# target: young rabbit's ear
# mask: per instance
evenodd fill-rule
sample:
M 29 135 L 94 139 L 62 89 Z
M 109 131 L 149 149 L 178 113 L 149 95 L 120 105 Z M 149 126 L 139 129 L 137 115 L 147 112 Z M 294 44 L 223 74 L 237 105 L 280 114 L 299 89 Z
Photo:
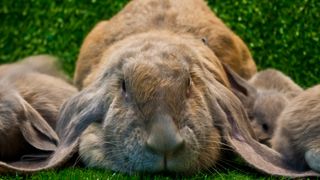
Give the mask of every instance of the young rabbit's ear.
M 17 97 L 19 98 L 19 102 L 22 107 L 19 113 L 18 114 L 18 119 L 20 131 L 27 142 L 34 147 L 40 150 L 50 151 L 54 151 L 57 147 L 59 140 L 58 136 L 52 128 L 42 116 L 27 102 L 21 97 Z
M 257 95 L 257 90 L 252 86 L 244 79 L 242 78 L 229 67 L 228 65 L 224 64 L 223 65 L 224 69 L 231 86 L 231 88 L 233 92 L 240 100 L 246 107 L 249 107 L 254 101 Z
M 218 97 L 217 104 L 217 111 L 220 119 L 224 119 L 223 136 L 226 141 L 233 147 L 234 151 L 240 155 L 245 161 L 256 168 L 262 172 L 272 175 L 295 177 L 316 176 L 320 176 L 320 174 L 313 171 L 305 171 L 303 172 L 295 170 L 286 165 L 281 155 L 270 148 L 256 141 L 252 135 L 252 129 L 250 126 L 247 116 L 243 107 L 237 98 L 236 98 L 231 93 L 225 97 Z

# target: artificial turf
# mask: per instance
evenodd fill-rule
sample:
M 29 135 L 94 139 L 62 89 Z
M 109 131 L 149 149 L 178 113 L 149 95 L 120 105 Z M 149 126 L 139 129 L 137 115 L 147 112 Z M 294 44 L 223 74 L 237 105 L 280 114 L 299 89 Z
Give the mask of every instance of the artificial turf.
M 315 0 L 211 0 L 207 2 L 215 13 L 246 42 L 251 51 L 259 69 L 263 69 L 271 67 L 279 69 L 288 75 L 305 89 L 320 82 L 320 45 L 319 41 L 320 35 L 320 1 Z M 128 0 L 54 0 L 50 1 L 44 0 L 0 0 L 0 63 L 12 62 L 30 55 L 46 53 L 58 56 L 61 60 L 64 69 L 71 77 L 74 72 L 75 64 L 81 43 L 86 35 L 98 21 L 110 18 L 126 4 Z M 101 170 L 74 168 L 56 171 L 41 172 L 33 175 L 25 176 L 16 175 L 0 176 L 0 179 L 20 179 L 24 178 L 37 179 L 128 179 L 137 178 L 153 179 L 172 178 L 172 176 L 158 175 L 154 176 L 148 175 L 136 175 L 130 176 Z M 205 173 L 185 178 L 202 179 L 254 179 L 258 178 L 267 179 L 274 178 L 234 168 L 230 168 L 221 172 Z

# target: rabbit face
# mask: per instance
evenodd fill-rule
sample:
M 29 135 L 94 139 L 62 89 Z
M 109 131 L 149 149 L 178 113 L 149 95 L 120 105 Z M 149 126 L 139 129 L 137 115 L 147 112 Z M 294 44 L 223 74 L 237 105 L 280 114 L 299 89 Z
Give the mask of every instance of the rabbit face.
M 81 92 L 89 98 L 93 96 L 100 97 L 97 101 L 104 101 L 94 109 L 103 107 L 107 109 L 97 110 L 102 114 L 94 116 L 99 123 L 91 126 L 83 133 L 80 142 L 80 154 L 85 163 L 89 166 L 100 167 L 125 172 L 145 171 L 152 172 L 166 171 L 190 173 L 213 166 L 216 162 L 220 154 L 221 144 L 221 134 L 220 130 L 222 111 L 215 96 L 220 93 L 220 97 L 227 96 L 222 92 L 228 91 L 224 85 L 221 66 L 211 65 L 217 61 L 214 54 L 200 40 L 192 39 L 181 39 L 171 35 L 163 34 L 160 39 L 157 34 L 146 34 L 125 41 L 111 50 L 111 54 L 105 53 L 103 62 L 98 67 L 102 67 L 91 80 L 95 80 Z M 83 97 L 78 97 L 77 102 L 72 103 L 84 103 Z M 93 113 L 86 110 L 81 113 Z M 219 83 L 220 89 L 215 86 Z M 98 104 L 94 99 L 93 103 Z M 93 94 L 89 95 L 91 90 Z
M 253 104 L 252 109 L 250 109 L 248 113 L 251 124 L 260 142 L 270 145 L 269 142 L 274 132 L 275 127 L 276 125 L 276 121 L 278 117 L 289 101 L 285 98 L 283 94 L 274 91 L 268 90 L 270 91 L 264 90 L 266 91 L 260 91 L 257 96 Z

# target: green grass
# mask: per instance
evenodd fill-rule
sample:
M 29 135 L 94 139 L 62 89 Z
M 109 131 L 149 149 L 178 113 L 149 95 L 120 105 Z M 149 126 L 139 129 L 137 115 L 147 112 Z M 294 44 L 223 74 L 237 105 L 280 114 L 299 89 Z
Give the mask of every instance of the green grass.
M 201 173 L 191 176 L 167 175 L 163 175 L 155 174 L 157 175 L 143 174 L 138 174 L 130 175 L 118 173 L 102 170 L 96 169 L 72 168 L 68 168 L 58 171 L 45 171 L 30 175 L 23 176 L 19 175 L 9 175 L 0 177 L 0 179 L 14 179 L 18 180 L 23 179 L 39 179 L 58 180 L 62 179 L 75 180 L 81 179 L 85 180 L 98 179 L 115 179 L 113 180 L 122 179 L 134 180 L 145 179 L 155 180 L 162 179 L 193 179 L 204 179 L 202 180 L 211 179 L 222 180 L 226 179 L 230 180 L 232 179 L 236 180 L 241 179 L 259 179 L 263 180 L 276 179 L 273 177 L 264 177 L 260 175 L 254 174 L 245 173 L 245 172 L 240 173 L 235 170 L 231 170 L 221 173 Z M 280 179 L 287 179 L 285 178 L 277 178 Z
M 320 82 L 320 45 L 319 41 L 320 35 L 320 1 L 315 0 L 210 0 L 209 5 L 226 24 L 242 37 L 249 47 L 257 64 L 260 69 L 271 67 L 277 68 L 290 76 L 299 84 L 304 87 L 309 87 Z M 74 70 L 74 66 L 81 43 L 86 35 L 98 21 L 110 18 L 126 4 L 128 0 L 120 0 L 116 1 L 110 0 L 57 0 L 53 1 L 41 0 L 0 0 L 0 7 L 0 63 L 11 62 L 30 55 L 45 53 L 56 55 L 62 59 L 64 70 L 71 76 Z M 134 178 L 139 179 L 142 175 L 129 176 L 100 170 L 75 168 L 58 171 L 41 172 L 26 178 L 37 179 L 128 179 Z M 254 179 L 263 177 L 252 172 L 239 171 L 232 168 L 225 172 L 199 174 L 192 177 L 195 179 Z M 142 176 L 147 179 L 153 178 L 157 179 L 168 178 L 168 176 L 157 175 L 155 176 Z M 22 179 L 24 176 L 14 175 L 0 177 L 11 179 Z

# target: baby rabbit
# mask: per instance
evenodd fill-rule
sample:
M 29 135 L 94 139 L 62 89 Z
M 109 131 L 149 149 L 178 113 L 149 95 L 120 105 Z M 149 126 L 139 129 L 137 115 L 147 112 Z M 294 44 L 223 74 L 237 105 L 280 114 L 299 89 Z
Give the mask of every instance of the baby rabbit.
M 256 90 L 258 91 L 254 92 L 255 96 L 255 100 L 253 104 L 252 109 L 248 111 L 249 118 L 257 136 L 260 142 L 270 145 L 268 141 L 269 141 L 272 136 L 274 132 L 276 122 L 278 117 L 289 101 L 294 97 L 301 93 L 304 90 L 300 87 L 290 78 L 281 72 L 274 69 L 265 69 L 267 70 L 260 71 L 249 80 L 249 84 L 253 86 Z
M 272 136 L 274 132 L 275 127 L 277 118 L 288 103 L 292 98 L 296 96 L 303 91 L 301 87 L 294 83 L 289 77 L 285 75 L 281 72 L 274 69 L 267 69 L 257 73 L 247 82 L 239 77 L 236 80 L 239 85 L 245 90 L 246 94 L 238 94 L 245 106 L 252 126 L 260 142 L 269 145 L 269 141 Z
M 54 130 L 56 124 L 58 111 L 61 104 L 78 90 L 58 77 L 66 77 L 56 68 L 57 59 L 51 56 L 45 55 L 38 55 L 29 57 L 16 63 L 1 65 L 0 68 L 0 160 L 10 161 L 17 160 L 23 155 L 33 153 L 37 150 L 48 151 L 52 151 L 55 149 L 59 139 Z
M 318 85 L 313 87 L 306 90 L 290 101 L 289 103 L 282 112 L 278 119 L 276 129 L 273 137 L 271 141 L 272 148 L 276 150 L 282 154 L 286 160 L 288 164 L 292 166 L 301 170 L 305 169 L 309 166 L 313 170 L 320 172 L 320 85 Z

